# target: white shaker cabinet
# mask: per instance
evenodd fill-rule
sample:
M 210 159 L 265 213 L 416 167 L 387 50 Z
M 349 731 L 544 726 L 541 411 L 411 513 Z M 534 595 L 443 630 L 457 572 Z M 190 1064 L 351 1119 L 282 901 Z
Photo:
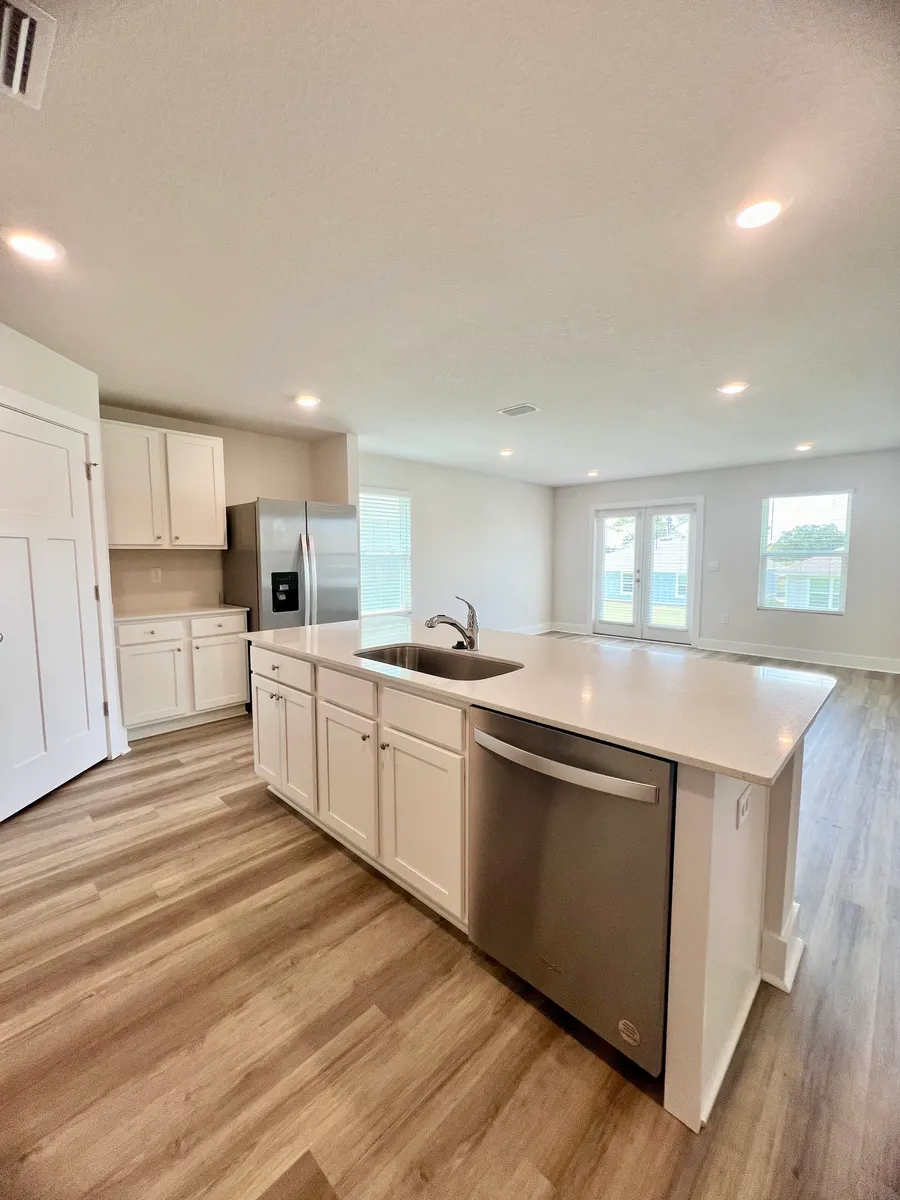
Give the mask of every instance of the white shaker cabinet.
M 381 858 L 387 868 L 452 914 L 463 917 L 464 847 L 464 778 L 463 757 L 390 728 L 384 728 L 381 743 Z
M 349 842 L 374 857 L 378 855 L 377 750 L 375 721 L 321 700 L 317 707 L 317 743 L 318 753 L 319 819 Z
M 182 642 L 148 642 L 143 644 L 119 645 L 119 658 L 123 719 L 126 728 L 184 716 L 190 711 L 190 684 L 188 659 Z
M 256 774 L 280 790 L 282 779 L 282 753 L 283 731 L 281 717 L 280 693 L 278 685 L 269 680 L 253 675 L 252 683 L 254 766 Z
M 224 548 L 226 544 L 225 519 L 224 453 L 223 439 L 118 422 L 102 421 L 103 461 L 110 548 L 158 547 L 163 548 Z
M 192 661 L 194 696 L 194 707 L 198 712 L 247 702 L 247 643 L 235 635 L 215 636 L 192 641 Z

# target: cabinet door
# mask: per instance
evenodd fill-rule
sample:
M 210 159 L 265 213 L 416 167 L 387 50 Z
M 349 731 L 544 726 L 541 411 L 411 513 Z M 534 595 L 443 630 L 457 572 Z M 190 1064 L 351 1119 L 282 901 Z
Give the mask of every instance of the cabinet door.
M 277 684 L 254 675 L 252 681 L 254 763 L 255 773 L 267 782 L 280 788 L 282 780 L 281 751 L 282 741 L 282 724 L 280 696 Z
M 183 643 L 179 641 L 123 646 L 119 650 L 123 721 L 127 728 L 184 715 L 190 711 L 188 665 Z
M 221 439 L 171 432 L 165 432 L 170 527 L 172 545 L 178 547 L 225 547 L 225 533 L 224 451 Z
M 315 745 L 315 714 L 313 697 L 285 687 L 281 689 L 282 724 L 283 728 L 282 764 L 282 781 L 281 790 L 290 801 L 303 810 L 314 813 L 316 808 Z
M 348 841 L 375 857 L 378 851 L 377 804 L 377 754 L 375 722 L 320 700 L 317 706 L 318 781 L 319 785 L 319 818 Z
M 192 645 L 192 661 L 195 710 L 201 711 L 245 703 L 248 697 L 247 643 L 238 637 L 226 635 L 193 640 Z
M 463 913 L 464 855 L 463 851 L 464 823 L 463 759 L 461 755 L 444 750 L 392 729 L 385 729 L 383 736 L 381 790 L 382 859 L 387 867 L 451 913 L 461 917 Z
M 168 544 L 165 522 L 165 501 L 163 447 L 164 435 L 161 431 L 111 422 L 102 422 L 103 469 L 108 527 L 109 546 L 157 546 Z

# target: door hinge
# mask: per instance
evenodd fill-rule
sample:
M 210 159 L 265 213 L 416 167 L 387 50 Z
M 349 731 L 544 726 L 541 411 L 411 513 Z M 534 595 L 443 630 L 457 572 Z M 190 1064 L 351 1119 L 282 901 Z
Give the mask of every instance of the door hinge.
M 109 716 L 109 705 L 108 701 L 103 701 L 103 715 L 107 717 Z
M 94 590 L 95 598 L 99 603 L 100 597 L 100 590 L 99 585 L 94 585 Z

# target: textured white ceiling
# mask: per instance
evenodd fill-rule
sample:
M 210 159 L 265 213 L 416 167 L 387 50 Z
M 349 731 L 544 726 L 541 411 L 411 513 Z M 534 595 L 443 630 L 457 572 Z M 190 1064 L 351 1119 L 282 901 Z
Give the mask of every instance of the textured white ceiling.
M 42 110 L 0 99 L 0 224 L 22 223 L 50 233 L 69 251 L 63 270 L 42 273 L 0 253 L 0 319 L 97 371 L 107 398 L 275 429 L 313 423 L 358 431 L 363 448 L 554 483 L 652 473 L 789 457 L 800 439 L 827 453 L 900 445 L 900 18 L 896 4 L 839 0 L 555 0 L 240 0 L 44 0 L 61 21 Z M 740 231 L 726 220 L 741 202 L 769 194 L 793 201 L 783 219 L 759 231 Z M 315 390 L 324 404 L 310 417 L 289 403 L 294 391 Z M 509 421 L 495 410 L 526 399 L 542 407 L 536 415 Z M 730 377 L 752 381 L 744 397 L 725 401 L 714 389 Z

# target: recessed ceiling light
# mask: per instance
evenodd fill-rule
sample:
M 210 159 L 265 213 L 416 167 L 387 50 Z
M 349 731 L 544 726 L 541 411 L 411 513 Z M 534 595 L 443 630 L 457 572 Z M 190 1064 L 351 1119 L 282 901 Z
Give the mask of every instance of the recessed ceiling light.
M 800 452 L 805 452 L 811 450 L 814 444 L 815 443 L 809 442 L 805 442 L 796 445 L 795 449 Z
M 757 228 L 765 225 L 776 219 L 782 211 L 782 204 L 774 200 L 764 200 L 745 207 L 737 215 L 735 219 L 738 226 L 747 229 Z
M 2 230 L 2 238 L 9 248 L 18 254 L 34 261 L 46 264 L 57 261 L 63 257 L 63 248 L 57 243 L 47 238 L 33 232 L 21 229 L 6 228 Z
M 505 448 L 500 450 L 500 455 L 505 457 L 513 455 L 513 449 L 509 448 Z
M 318 406 L 321 402 L 319 398 L 311 394 L 306 393 L 298 395 L 295 399 L 295 403 L 299 406 L 305 408 L 313 408 Z
M 598 470 L 592 470 L 587 472 L 588 477 L 596 477 L 600 474 Z
M 749 383 L 742 381 L 732 381 L 716 388 L 719 393 L 730 396 L 739 394 L 747 390 Z

